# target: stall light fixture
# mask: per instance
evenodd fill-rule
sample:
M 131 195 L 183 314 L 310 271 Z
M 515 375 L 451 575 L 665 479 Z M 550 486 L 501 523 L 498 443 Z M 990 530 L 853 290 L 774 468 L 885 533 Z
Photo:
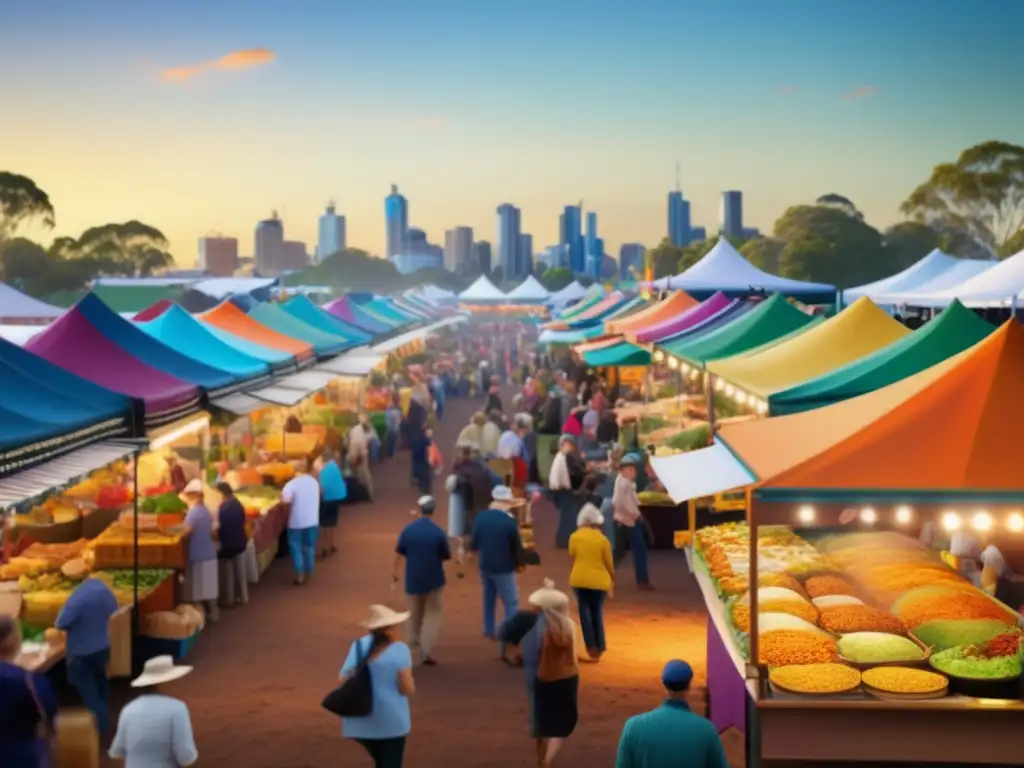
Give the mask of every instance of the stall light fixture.
M 664 352 L 660 350 L 656 350 L 654 354 L 653 358 L 655 362 L 659 362 L 659 363 L 663 361 L 665 357 Z
M 877 522 L 878 516 L 876 510 L 871 507 L 865 507 L 860 511 L 859 516 L 862 523 L 869 524 L 873 524 Z
M 762 415 L 766 414 L 768 411 L 768 406 L 767 402 L 763 400 L 758 400 L 756 408 L 757 412 Z
M 149 446 L 150 450 L 155 451 L 173 444 L 173 443 L 182 438 L 199 432 L 209 426 L 210 420 L 208 416 L 201 416 L 151 440 Z
M 913 515 L 913 511 L 909 506 L 904 505 L 897 507 L 895 514 L 897 524 L 906 525 L 911 522 Z
M 668 361 L 668 365 L 670 369 L 675 370 L 679 368 L 679 362 L 677 358 L 671 357 Z
M 800 507 L 797 511 L 797 517 L 799 521 L 804 524 L 812 524 L 815 519 L 815 511 L 813 507 L 809 505 L 805 505 Z
M 691 380 L 695 380 L 699 378 L 701 372 L 697 369 L 695 368 L 690 371 L 689 377 L 690 375 Z
M 716 379 L 715 384 L 715 391 L 721 391 L 726 387 L 725 382 L 721 379 Z
M 972 525 L 978 532 L 986 532 L 992 529 L 993 523 L 992 517 L 988 512 L 980 511 L 975 514 L 972 519 Z
M 737 392 L 735 398 L 736 403 L 741 406 L 745 405 L 746 401 L 746 397 L 745 393 L 741 392 Z
M 1006 523 L 1008 529 L 1012 532 L 1019 532 L 1024 531 L 1024 516 L 1017 512 L 1015 512 L 1008 515 Z
M 683 362 L 679 364 L 680 371 L 681 370 L 684 374 L 686 373 L 690 370 L 690 366 L 684 362 Z
M 941 522 L 942 528 L 948 532 L 952 532 L 958 530 L 961 526 L 962 522 L 960 516 L 954 512 L 950 511 L 945 513 L 942 515 Z
M 726 397 L 733 397 L 735 393 L 734 386 L 726 384 L 724 389 L 724 393 Z

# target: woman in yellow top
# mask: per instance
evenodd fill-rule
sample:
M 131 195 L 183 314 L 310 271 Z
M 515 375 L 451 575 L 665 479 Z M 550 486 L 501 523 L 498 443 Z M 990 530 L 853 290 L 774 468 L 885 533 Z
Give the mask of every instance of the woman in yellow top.
M 574 562 L 570 577 L 570 585 L 576 594 L 584 642 L 592 659 L 597 660 L 606 649 L 603 619 L 603 603 L 613 595 L 615 569 L 613 561 L 611 543 L 602 530 L 604 519 L 599 509 L 588 502 L 580 511 L 577 518 L 577 529 L 569 538 L 569 553 Z

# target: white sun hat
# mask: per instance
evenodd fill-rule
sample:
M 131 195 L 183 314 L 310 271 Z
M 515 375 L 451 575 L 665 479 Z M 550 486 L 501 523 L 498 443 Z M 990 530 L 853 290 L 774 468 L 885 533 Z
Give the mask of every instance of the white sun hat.
M 366 620 L 361 622 L 361 626 L 372 631 L 386 628 L 396 626 L 405 622 L 410 616 L 410 612 L 397 612 L 384 605 L 376 604 L 370 606 L 370 617 Z
M 510 488 L 504 485 L 498 485 L 493 488 L 492 493 L 492 500 L 500 502 L 510 502 L 514 501 L 514 497 Z
M 169 655 L 162 655 L 150 659 L 146 661 L 141 675 L 131 682 L 131 686 L 137 688 L 148 687 L 167 683 L 181 678 L 193 672 L 193 667 L 175 665 L 173 657 Z
M 567 595 L 559 590 L 555 589 L 555 582 L 547 577 L 543 583 L 543 587 L 534 591 L 529 597 L 528 601 L 530 605 L 543 610 L 564 610 L 569 604 L 569 599 Z

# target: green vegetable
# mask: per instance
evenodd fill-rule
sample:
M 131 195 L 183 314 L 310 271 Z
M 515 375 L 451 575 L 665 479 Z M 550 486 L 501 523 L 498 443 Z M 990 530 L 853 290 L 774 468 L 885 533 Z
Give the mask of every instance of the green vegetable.
M 140 510 L 144 513 L 151 514 L 169 514 L 183 512 L 187 510 L 187 505 L 179 498 L 177 494 L 173 493 L 152 496 L 145 499 L 140 506 Z
M 942 651 L 959 646 L 980 645 L 999 635 L 1015 631 L 1013 627 L 997 620 L 985 619 L 981 620 L 938 620 L 923 624 L 912 632 L 924 644 L 930 646 L 936 651 Z
M 22 622 L 21 629 L 23 642 L 42 642 L 44 639 L 44 631 L 38 628 L 29 626 L 23 623 Z
M 1007 657 L 988 658 L 967 658 L 965 645 L 945 650 L 933 655 L 930 662 L 934 668 L 953 677 L 980 680 L 992 680 L 1007 679 L 1019 676 L 1024 672 L 1024 666 L 1020 655 Z
M 924 656 L 924 651 L 912 641 L 897 635 L 878 632 L 857 632 L 844 635 L 838 640 L 838 648 L 841 655 L 851 661 L 861 664 L 918 661 Z
M 173 572 L 167 569 L 139 569 L 139 591 L 143 592 L 154 589 L 162 583 Z M 134 589 L 134 572 L 130 569 L 108 571 L 112 578 L 112 584 L 115 589 L 128 591 Z
M 676 450 L 689 451 L 707 447 L 710 436 L 709 426 L 706 424 L 702 424 L 695 427 L 678 432 L 666 441 L 665 445 Z

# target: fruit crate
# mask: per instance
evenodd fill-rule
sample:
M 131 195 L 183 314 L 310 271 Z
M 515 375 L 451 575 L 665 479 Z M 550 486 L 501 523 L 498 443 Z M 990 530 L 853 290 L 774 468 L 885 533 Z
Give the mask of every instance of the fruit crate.
M 187 562 L 187 537 L 182 537 L 180 540 L 163 544 L 149 542 L 138 546 L 139 568 L 166 568 L 180 570 L 184 569 Z M 132 568 L 134 564 L 135 547 L 133 542 L 112 541 L 108 543 L 101 540 L 95 546 L 95 568 L 100 570 Z

